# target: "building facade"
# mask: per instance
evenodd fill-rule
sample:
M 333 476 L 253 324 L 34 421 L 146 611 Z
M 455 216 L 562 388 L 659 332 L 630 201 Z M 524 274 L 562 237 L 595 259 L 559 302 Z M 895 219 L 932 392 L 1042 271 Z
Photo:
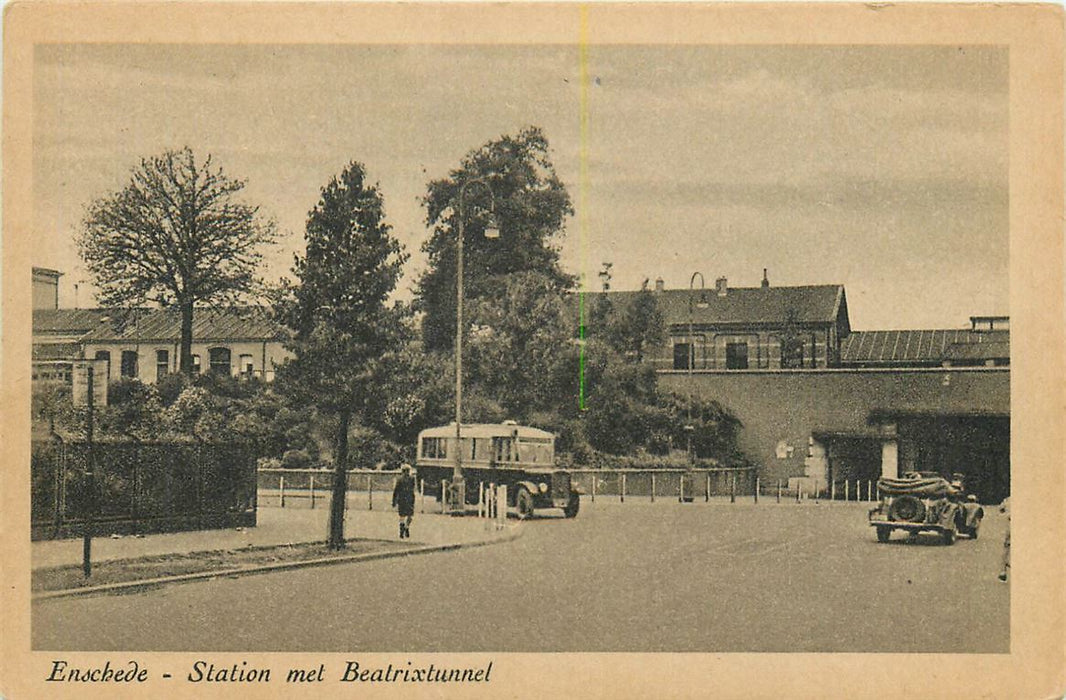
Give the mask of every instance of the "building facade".
M 58 271 L 45 268 L 32 267 L 32 301 L 34 310 L 43 309 L 58 309 L 58 288 L 59 278 L 64 274 Z
M 852 331 L 843 285 L 771 287 L 765 273 L 758 288 L 732 288 L 720 277 L 712 289 L 667 290 L 659 280 L 654 292 L 668 332 L 668 341 L 646 356 L 659 372 L 661 386 L 680 395 L 720 401 L 744 424 L 739 437 L 741 449 L 759 464 L 764 487 L 780 483 L 794 489 L 844 492 L 845 484 L 874 484 L 879 476 L 895 477 L 911 470 L 967 475 L 968 487 L 985 502 L 997 502 L 1010 493 L 1010 342 L 1008 317 L 972 316 L 969 328 L 926 330 Z M 636 292 L 607 292 L 615 308 Z
M 179 371 L 181 313 L 175 309 L 143 309 L 121 310 L 92 309 L 35 310 L 33 318 L 34 379 L 63 379 L 70 370 L 64 371 L 74 359 L 94 359 L 107 361 L 109 380 L 130 377 L 152 385 L 167 374 Z M 275 367 L 290 355 L 282 345 L 282 331 L 265 309 L 257 307 L 197 308 L 194 318 L 192 352 L 195 372 L 210 372 L 231 376 L 272 381 Z
M 650 351 L 645 359 L 660 370 L 743 370 L 829 367 L 838 364 L 840 341 L 850 333 L 846 296 L 843 285 L 772 287 L 765 273 L 760 287 L 730 287 L 726 277 L 718 278 L 713 289 L 666 289 L 661 279 L 657 281 L 653 292 L 664 319 L 668 336 L 666 343 Z M 626 303 L 639 292 L 605 292 L 615 308 Z

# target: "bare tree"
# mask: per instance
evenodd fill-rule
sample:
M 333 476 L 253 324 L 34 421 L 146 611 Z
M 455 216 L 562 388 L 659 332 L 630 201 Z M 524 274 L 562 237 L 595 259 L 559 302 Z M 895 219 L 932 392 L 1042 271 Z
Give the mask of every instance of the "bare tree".
M 153 301 L 165 307 L 177 306 L 181 313 L 180 370 L 192 373 L 191 349 L 194 308 L 200 302 L 233 302 L 239 295 L 252 289 L 261 255 L 260 247 L 275 240 L 275 223 L 260 219 L 258 208 L 235 201 L 234 196 L 244 188 L 244 181 L 233 179 L 214 166 L 211 155 L 199 162 L 190 147 L 143 159 L 123 189 L 90 203 L 78 241 L 81 255 L 100 290 L 99 301 L 105 306 L 133 306 Z

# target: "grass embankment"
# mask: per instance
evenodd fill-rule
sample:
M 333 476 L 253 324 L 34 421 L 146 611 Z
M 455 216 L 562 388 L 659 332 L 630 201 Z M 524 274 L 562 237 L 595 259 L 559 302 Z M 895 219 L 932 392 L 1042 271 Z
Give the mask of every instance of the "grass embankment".
M 416 545 L 384 540 L 351 540 L 343 550 L 331 550 L 323 543 L 312 543 L 160 555 L 118 560 L 93 562 L 91 578 L 84 577 L 81 565 L 70 565 L 40 569 L 32 571 L 31 589 L 34 593 L 139 581 L 180 575 L 213 572 L 225 572 L 268 565 L 410 549 Z

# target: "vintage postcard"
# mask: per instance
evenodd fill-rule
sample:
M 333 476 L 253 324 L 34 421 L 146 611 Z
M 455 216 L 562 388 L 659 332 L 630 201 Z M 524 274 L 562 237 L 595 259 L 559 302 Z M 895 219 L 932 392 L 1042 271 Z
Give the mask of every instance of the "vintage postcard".
M 3 424 L 3 644 L 0 697 L 43 697 L 742 697 L 1050 697 L 1064 693 L 1063 564 L 1063 35 L 1061 7 L 1042 5 L 623 3 L 40 3 L 10 3 L 4 13 Z

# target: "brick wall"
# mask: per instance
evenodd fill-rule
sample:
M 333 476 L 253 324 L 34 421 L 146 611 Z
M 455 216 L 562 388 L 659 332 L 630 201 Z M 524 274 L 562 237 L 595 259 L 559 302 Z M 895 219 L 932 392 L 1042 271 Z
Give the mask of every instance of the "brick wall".
M 920 412 L 947 415 L 989 414 L 1006 416 L 1010 407 L 1010 376 L 1008 368 L 862 369 L 779 371 L 697 371 L 692 374 L 691 390 L 695 395 L 717 400 L 734 412 L 744 425 L 740 438 L 741 448 L 760 463 L 764 480 L 774 481 L 803 475 L 808 442 L 813 432 L 850 432 L 876 434 L 876 427 L 867 422 L 872 411 Z M 668 371 L 660 373 L 660 386 L 686 396 L 689 391 L 688 373 Z

